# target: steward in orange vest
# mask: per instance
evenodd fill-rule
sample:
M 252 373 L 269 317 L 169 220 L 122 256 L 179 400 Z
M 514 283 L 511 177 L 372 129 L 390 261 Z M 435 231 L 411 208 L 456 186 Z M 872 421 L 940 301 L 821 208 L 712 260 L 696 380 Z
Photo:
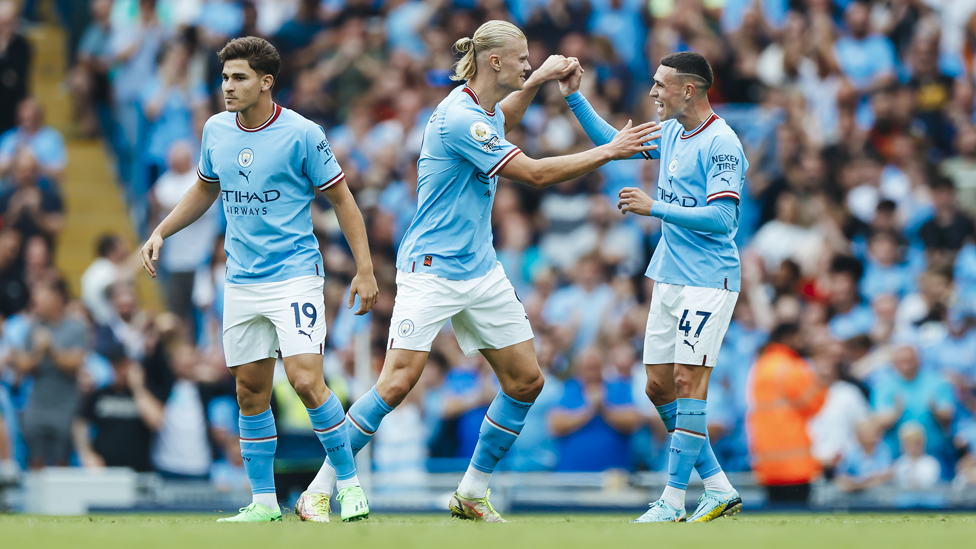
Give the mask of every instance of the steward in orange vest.
M 827 392 L 808 363 L 795 351 L 802 345 L 797 324 L 783 324 L 774 330 L 767 345 L 749 373 L 747 428 L 753 471 L 759 483 L 768 488 L 770 501 L 806 501 L 809 494 L 809 484 L 821 474 L 821 464 L 811 454 L 812 443 L 807 428 L 808 420 L 814 416 L 824 404 Z

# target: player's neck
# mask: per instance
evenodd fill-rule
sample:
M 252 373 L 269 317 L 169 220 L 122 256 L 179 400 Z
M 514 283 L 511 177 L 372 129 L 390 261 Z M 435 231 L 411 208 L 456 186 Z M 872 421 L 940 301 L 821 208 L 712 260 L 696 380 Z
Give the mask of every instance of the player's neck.
M 258 101 L 249 107 L 237 113 L 238 118 L 241 124 L 247 128 L 255 128 L 259 127 L 269 120 L 274 112 L 274 104 L 269 93 L 259 97 Z
M 674 118 L 682 125 L 685 131 L 690 132 L 696 129 L 705 121 L 712 116 L 713 112 L 707 100 L 693 102 L 684 113 Z
M 480 81 L 476 78 L 471 79 L 465 84 L 474 91 L 483 110 L 490 113 L 494 112 L 496 106 L 509 92 L 504 90 L 488 80 Z

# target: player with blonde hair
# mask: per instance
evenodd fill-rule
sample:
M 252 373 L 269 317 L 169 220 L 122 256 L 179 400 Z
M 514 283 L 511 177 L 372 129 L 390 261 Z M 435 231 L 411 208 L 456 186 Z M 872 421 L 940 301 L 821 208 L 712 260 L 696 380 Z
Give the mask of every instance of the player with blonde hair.
M 449 319 L 462 350 L 470 357 L 482 353 L 494 370 L 502 388 L 487 411 L 473 458 L 448 508 L 455 517 L 479 521 L 504 522 L 488 501 L 488 480 L 493 470 L 517 438 L 529 409 L 543 387 L 543 376 L 535 356 L 532 331 L 525 311 L 493 251 L 490 215 L 499 175 L 540 189 L 581 176 L 609 162 L 656 149 L 643 144 L 652 138 L 653 123 L 632 128 L 630 123 L 609 143 L 582 153 L 538 160 L 530 158 L 504 138 L 519 122 L 541 84 L 573 75 L 579 66 L 577 59 L 551 56 L 532 75 L 526 38 L 516 26 L 503 21 L 488 21 L 471 36 L 456 41 L 455 49 L 462 54 L 453 79 L 464 82 L 437 106 L 427 125 L 418 166 L 419 209 L 398 250 L 397 294 L 389 334 L 385 364 L 376 385 L 350 408 L 348 428 L 354 453 L 369 442 L 384 416 L 402 401 L 420 377 L 435 336 Z M 319 476 L 332 475 L 328 461 Z

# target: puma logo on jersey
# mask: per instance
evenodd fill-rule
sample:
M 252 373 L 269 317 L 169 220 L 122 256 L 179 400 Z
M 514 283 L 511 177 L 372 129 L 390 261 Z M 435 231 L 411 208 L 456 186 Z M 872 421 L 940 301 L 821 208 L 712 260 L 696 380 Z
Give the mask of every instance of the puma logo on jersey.
M 720 180 L 727 183 L 730 187 L 731 185 L 731 176 L 728 178 L 721 178 L 720 176 Z
M 698 342 L 697 342 L 694 344 L 690 343 L 688 340 L 684 340 L 684 344 L 685 344 L 692 348 L 693 353 L 697 351 L 695 351 L 695 346 L 696 346 Z
M 306 332 L 303 330 L 298 330 L 298 332 L 300 335 L 304 335 L 308 337 L 310 341 L 310 343 L 312 342 L 312 338 L 311 334 Z
M 239 175 L 245 178 L 246 181 L 249 185 L 249 176 L 250 172 L 249 171 L 246 175 L 242 170 L 239 170 Z

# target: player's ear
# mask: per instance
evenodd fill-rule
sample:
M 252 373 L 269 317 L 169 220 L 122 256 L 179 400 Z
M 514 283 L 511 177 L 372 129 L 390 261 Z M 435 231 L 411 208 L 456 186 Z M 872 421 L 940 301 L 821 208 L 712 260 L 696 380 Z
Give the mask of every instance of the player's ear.
M 270 90 L 273 86 L 274 82 L 274 76 L 268 74 L 262 75 L 262 91 Z
M 494 53 L 490 55 L 488 60 L 491 67 L 496 71 L 500 71 L 501 67 L 501 60 L 498 54 Z

